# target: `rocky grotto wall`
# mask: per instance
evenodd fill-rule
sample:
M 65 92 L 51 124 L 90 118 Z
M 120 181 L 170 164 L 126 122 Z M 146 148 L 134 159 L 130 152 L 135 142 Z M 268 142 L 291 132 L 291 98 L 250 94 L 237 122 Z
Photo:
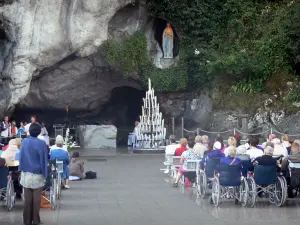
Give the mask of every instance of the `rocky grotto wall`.
M 131 99 L 137 106 L 143 95 L 143 87 L 138 76 L 126 78 L 111 65 L 107 64 L 98 48 L 106 40 L 111 39 L 120 41 L 140 30 L 144 32 L 147 38 L 147 53 L 157 68 L 167 68 L 172 66 L 180 60 L 178 56 L 180 38 L 174 27 L 175 37 L 174 60 L 168 60 L 167 64 L 160 60 L 162 53 L 160 39 L 161 32 L 167 21 L 160 18 L 153 18 L 148 15 L 146 6 L 141 0 L 139 4 L 131 0 L 42 0 L 36 1 L 26 0 L 10 1 L 1 1 L 0 8 L 0 115 L 9 114 L 19 119 L 22 115 L 27 118 L 33 113 L 43 116 L 42 120 L 48 119 L 50 123 L 64 122 L 66 118 L 66 105 L 70 105 L 69 118 L 80 123 L 98 123 L 115 118 L 114 123 L 132 127 L 128 124 L 133 122 L 139 113 L 138 109 L 133 110 L 135 115 L 128 115 L 128 109 L 124 103 L 131 103 L 115 96 L 129 94 L 126 99 Z M 217 131 L 227 130 L 233 126 L 232 118 L 240 111 L 216 109 L 212 90 L 206 90 L 199 93 L 185 93 L 181 92 L 171 93 L 162 93 L 158 95 L 160 104 L 167 122 L 172 117 L 176 118 L 177 127 L 180 128 L 180 119 L 184 116 L 186 128 L 193 130 L 199 127 L 206 129 Z M 265 129 L 270 121 L 285 130 L 288 126 L 292 126 L 292 131 L 300 133 L 299 128 L 291 121 L 296 120 L 300 117 L 297 113 L 291 116 L 285 115 L 279 110 L 272 110 L 263 106 L 249 118 L 249 126 L 253 131 Z M 131 119 L 125 122 L 124 115 Z

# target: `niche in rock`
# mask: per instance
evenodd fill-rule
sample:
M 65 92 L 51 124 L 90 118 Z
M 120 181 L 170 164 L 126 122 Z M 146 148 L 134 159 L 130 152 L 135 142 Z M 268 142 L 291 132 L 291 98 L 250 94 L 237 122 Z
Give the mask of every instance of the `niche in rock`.
M 108 123 L 114 124 L 118 128 L 117 139 L 117 145 L 118 147 L 127 145 L 127 141 L 128 133 L 132 132 L 134 128 L 134 122 L 139 119 L 139 115 L 141 115 L 141 109 L 143 101 L 142 100 L 145 96 L 145 91 L 136 89 L 131 87 L 124 86 L 122 87 L 117 87 L 112 90 L 110 99 L 108 103 L 104 105 L 99 115 L 102 119 Z
M 164 31 L 165 33 L 167 26 L 168 28 L 168 24 L 170 24 L 170 27 L 173 32 L 173 50 L 172 48 L 173 54 L 172 53 L 174 59 L 179 53 L 179 38 L 175 29 L 169 22 L 163 19 L 159 18 L 155 18 L 154 20 L 154 24 L 155 38 L 160 47 L 164 54 L 164 46 L 163 41 Z

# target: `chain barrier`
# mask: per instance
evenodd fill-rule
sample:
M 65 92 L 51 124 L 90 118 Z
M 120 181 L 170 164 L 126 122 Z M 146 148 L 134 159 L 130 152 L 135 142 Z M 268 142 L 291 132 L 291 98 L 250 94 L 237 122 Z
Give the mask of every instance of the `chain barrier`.
M 263 132 L 251 134 L 252 133 L 246 133 L 239 130 L 235 128 L 236 131 L 241 134 L 249 136 L 252 135 L 256 136 L 254 135 L 260 135 L 268 133 L 271 131 L 270 129 Z
M 184 129 L 184 131 L 189 133 L 193 133 L 197 132 L 197 130 L 191 131 Z

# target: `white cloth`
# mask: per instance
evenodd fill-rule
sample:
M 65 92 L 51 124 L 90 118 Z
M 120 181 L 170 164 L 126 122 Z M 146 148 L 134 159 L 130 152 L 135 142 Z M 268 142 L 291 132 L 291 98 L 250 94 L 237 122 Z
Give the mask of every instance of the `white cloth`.
M 69 180 L 71 181 L 80 180 L 81 178 L 77 176 L 69 176 Z
M 48 147 L 49 145 L 50 140 L 49 136 L 45 136 L 39 135 L 38 137 L 39 139 L 44 141 L 47 145 Z
M 273 156 L 277 156 L 284 155 L 282 156 L 286 157 L 288 156 L 288 152 L 286 148 L 287 147 L 284 147 L 280 144 L 274 144 L 274 149 Z
M 258 157 L 262 156 L 263 155 L 263 151 L 259 149 L 255 148 L 253 148 L 251 147 L 250 149 L 246 151 L 246 154 L 250 156 L 251 161 L 252 161 Z
M 180 145 L 179 145 L 175 143 L 176 144 L 171 144 L 167 146 L 166 145 L 165 154 L 168 155 L 174 155 L 176 148 L 178 148 L 178 145 L 180 148 Z
M 61 149 L 68 152 L 67 146 L 65 144 L 62 148 L 60 147 L 55 146 L 57 145 L 53 145 L 52 147 L 51 145 L 50 152 L 55 149 Z
M 24 128 L 25 131 L 28 137 L 30 135 L 29 130 L 29 126 L 30 128 L 31 123 L 28 123 Z

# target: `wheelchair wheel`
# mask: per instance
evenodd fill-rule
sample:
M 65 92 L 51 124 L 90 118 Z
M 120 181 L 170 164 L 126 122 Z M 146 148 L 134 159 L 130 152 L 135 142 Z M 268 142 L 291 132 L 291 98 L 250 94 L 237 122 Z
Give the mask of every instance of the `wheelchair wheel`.
M 57 191 L 56 188 L 57 188 L 56 179 L 55 180 L 52 176 L 52 184 L 50 188 L 50 201 L 51 207 L 54 211 L 56 208 L 56 197 L 57 199 L 56 195 Z
M 57 199 L 60 199 L 61 195 L 61 190 L 62 186 L 61 188 L 62 179 L 61 181 L 61 176 L 59 173 L 57 176 L 57 185 L 56 183 L 57 187 L 56 189 L 57 191 Z
M 249 189 L 248 184 L 246 180 L 247 179 L 243 179 L 241 182 L 241 184 L 239 188 L 239 201 L 243 207 L 246 207 L 248 202 L 249 194 Z
M 15 202 L 15 193 L 14 188 L 13 181 L 8 181 L 6 193 L 6 204 L 8 211 L 10 211 L 14 208 Z
M 204 171 L 200 171 L 199 176 L 198 174 L 197 187 L 197 194 L 202 198 L 204 198 L 206 194 L 207 190 L 207 180 L 206 175 Z
M 249 177 L 248 179 L 247 177 L 248 193 L 249 193 L 248 196 L 247 203 L 248 207 L 254 207 L 255 203 L 256 203 L 257 191 L 256 185 L 253 177 Z
M 286 189 L 285 184 L 283 180 L 281 177 L 277 177 L 276 181 L 274 185 L 274 198 L 273 200 L 276 206 L 280 207 L 285 203 L 286 197 Z
M 284 198 L 285 196 L 284 200 L 284 204 L 286 201 L 288 196 L 287 193 L 287 189 L 288 187 L 286 179 L 284 176 L 280 176 L 281 180 L 282 179 L 285 189 L 284 194 L 285 192 Z
M 218 207 L 218 206 L 220 202 L 220 194 L 221 190 L 219 181 L 218 177 L 214 177 L 212 187 L 212 200 L 215 206 Z

